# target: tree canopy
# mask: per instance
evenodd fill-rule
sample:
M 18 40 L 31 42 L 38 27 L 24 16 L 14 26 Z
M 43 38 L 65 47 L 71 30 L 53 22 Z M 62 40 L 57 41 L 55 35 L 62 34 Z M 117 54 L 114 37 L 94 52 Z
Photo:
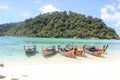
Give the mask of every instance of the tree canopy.
M 0 36 L 4 36 L 4 33 L 8 31 L 10 29 L 17 26 L 17 25 L 21 23 L 19 22 L 15 23 L 11 23 L 1 24 L 0 27 Z
M 15 27 L 12 28 L 5 33 L 5 35 L 12 36 L 18 36 L 35 37 L 44 37 L 51 38 L 49 37 L 60 38 L 74 38 L 72 37 L 81 38 L 91 38 L 108 39 L 118 39 L 119 37 L 113 28 L 108 27 L 103 21 L 102 19 L 94 18 L 92 16 L 88 16 L 81 14 L 76 13 L 71 11 L 67 12 L 65 11 L 61 12 L 57 12 L 56 10 L 56 12 L 41 14 L 37 16 L 34 18 L 27 19 L 23 22 Z

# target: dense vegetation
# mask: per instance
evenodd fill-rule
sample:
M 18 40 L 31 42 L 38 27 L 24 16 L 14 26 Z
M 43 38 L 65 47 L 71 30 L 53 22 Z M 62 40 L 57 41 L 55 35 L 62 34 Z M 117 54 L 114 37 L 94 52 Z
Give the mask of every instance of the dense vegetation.
M 0 27 L 0 36 L 4 36 L 4 33 L 8 31 L 10 29 L 17 26 L 17 25 L 21 23 L 19 22 L 17 23 L 11 23 L 1 24 Z
M 35 37 L 51 37 L 60 38 L 58 37 L 67 38 L 74 38 L 72 37 L 79 38 L 92 38 L 109 39 L 118 39 L 119 37 L 116 33 L 114 29 L 111 28 L 106 26 L 106 25 L 102 20 L 97 18 L 93 18 L 92 16 L 87 16 L 70 11 L 69 12 L 63 11 L 65 12 L 57 12 L 42 14 L 39 15 L 34 18 L 31 18 L 26 20 L 22 23 L 11 29 L 6 33 L 6 35 L 11 36 L 18 36 Z

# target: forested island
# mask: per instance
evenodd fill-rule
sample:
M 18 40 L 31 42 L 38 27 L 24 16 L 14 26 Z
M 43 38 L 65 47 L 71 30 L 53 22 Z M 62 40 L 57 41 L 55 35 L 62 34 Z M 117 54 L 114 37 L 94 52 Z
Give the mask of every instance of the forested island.
M 6 27 L 3 28 L 1 24 L 0 27 L 0 29 L 1 35 L 12 36 L 17 36 L 34 37 L 39 37 L 43 38 L 44 37 L 49 38 L 53 37 L 54 38 L 89 38 L 106 39 L 119 39 L 119 37 L 118 35 L 113 28 L 108 27 L 103 21 L 102 19 L 94 18 L 92 16 L 88 16 L 81 14 L 76 13 L 71 11 L 67 12 L 65 11 L 61 12 L 57 12 L 56 10 L 56 12 L 41 14 L 37 16 L 34 18 L 27 19 L 19 24 L 13 25 Z M 2 30 L 5 29 L 7 30 Z M 1 29 L 2 28 L 4 29 Z

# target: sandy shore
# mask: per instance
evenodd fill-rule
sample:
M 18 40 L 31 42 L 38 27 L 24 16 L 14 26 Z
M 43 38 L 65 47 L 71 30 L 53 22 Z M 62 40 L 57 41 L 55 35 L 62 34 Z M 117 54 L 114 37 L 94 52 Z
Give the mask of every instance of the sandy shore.
M 0 75 L 4 75 L 6 77 L 1 79 L 2 80 L 120 80 L 120 63 L 120 59 L 113 59 L 108 56 L 103 58 L 93 56 L 89 55 L 86 56 L 88 57 L 77 57 L 77 59 L 73 59 L 69 58 L 53 61 L 52 59 L 47 60 L 49 61 L 44 61 L 34 60 L 30 62 L 24 62 L 26 63 L 20 62 L 9 62 L 11 63 L 5 62 L 4 65 L 5 63 L 5 67 L 2 68 L 1 66 L 0 71 Z

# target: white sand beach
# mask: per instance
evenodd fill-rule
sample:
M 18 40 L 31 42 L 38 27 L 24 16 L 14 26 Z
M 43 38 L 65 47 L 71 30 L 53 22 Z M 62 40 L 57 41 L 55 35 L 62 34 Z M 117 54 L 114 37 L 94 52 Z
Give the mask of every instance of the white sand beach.
M 3 75 L 7 77 L 0 80 L 120 80 L 120 59 L 112 59 L 108 56 L 104 58 L 97 57 L 86 54 L 88 56 L 86 57 L 77 57 L 77 59 L 68 58 L 54 61 L 51 59 L 47 61 L 34 60 L 34 61 L 22 63 L 23 62 L 13 62 L 7 63 L 9 62 L 4 63 L 5 67 L 1 67 L 0 70 L 0 75 Z

